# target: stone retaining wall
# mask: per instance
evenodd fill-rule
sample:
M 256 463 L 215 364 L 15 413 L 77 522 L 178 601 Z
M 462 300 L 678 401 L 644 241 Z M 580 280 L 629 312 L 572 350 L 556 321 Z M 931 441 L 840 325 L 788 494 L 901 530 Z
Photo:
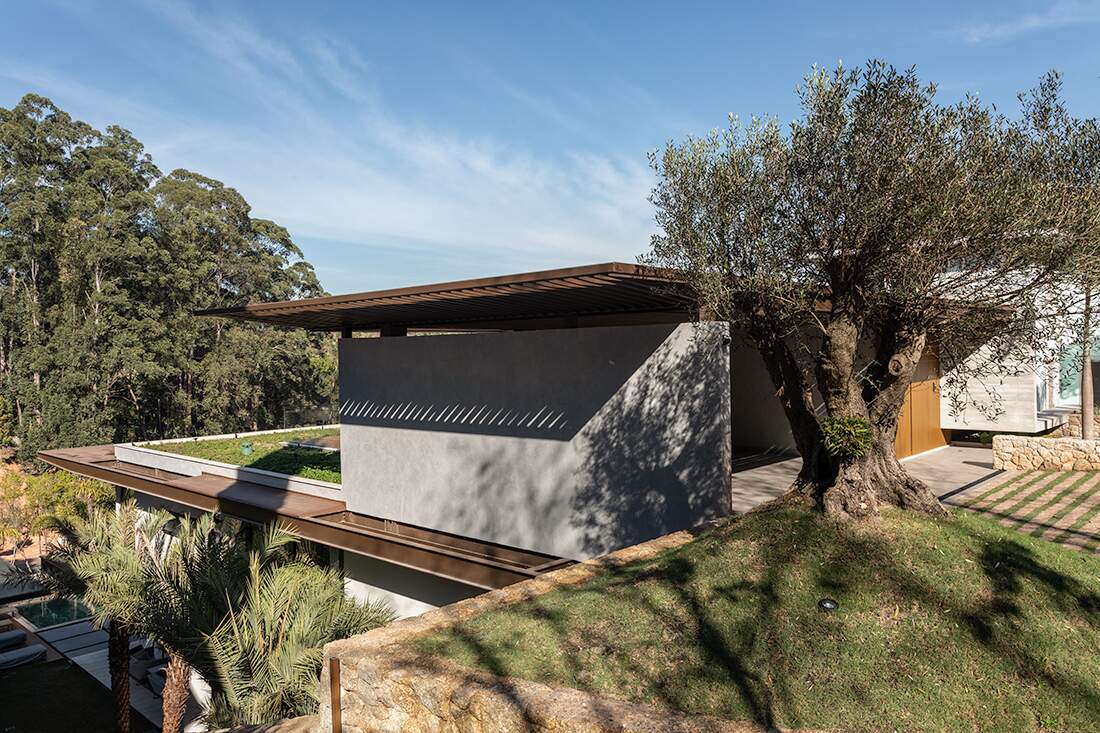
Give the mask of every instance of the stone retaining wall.
M 647 558 L 690 541 L 692 533 L 678 532 L 600 558 L 563 569 L 380 628 L 366 634 L 326 645 L 320 685 L 320 719 L 323 732 L 332 733 L 330 662 L 338 659 L 340 724 L 345 733 L 515 733 L 531 731 L 541 733 L 747 733 L 765 730 L 753 724 L 678 713 L 667 709 L 613 700 L 573 689 L 557 688 L 523 680 L 500 678 L 483 671 L 462 667 L 452 661 L 418 653 L 409 642 L 414 638 L 433 633 L 490 610 L 536 597 L 556 588 L 583 583 L 608 568 Z
M 1075 437 L 1080 438 L 1082 434 L 1082 415 L 1078 412 L 1068 414 L 1066 423 L 1048 435 L 1050 437 Z M 1096 435 L 1100 436 L 1100 408 L 1094 417 L 1094 422 L 1096 426 Z
M 1010 470 L 1025 470 L 1034 469 L 1074 471 L 1100 470 L 1100 440 L 1084 440 L 1077 438 L 1056 438 L 1024 436 L 998 435 L 993 437 L 993 464 L 995 469 Z

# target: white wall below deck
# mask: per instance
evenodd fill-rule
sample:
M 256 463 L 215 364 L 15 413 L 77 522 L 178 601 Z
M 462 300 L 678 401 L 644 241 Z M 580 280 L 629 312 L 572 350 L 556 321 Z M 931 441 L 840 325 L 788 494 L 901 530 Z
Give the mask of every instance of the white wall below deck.
M 406 618 L 483 593 L 482 589 L 401 566 L 348 552 L 343 552 L 343 567 L 346 578 L 345 587 L 347 595 L 362 603 L 370 600 L 387 602 L 398 618 Z

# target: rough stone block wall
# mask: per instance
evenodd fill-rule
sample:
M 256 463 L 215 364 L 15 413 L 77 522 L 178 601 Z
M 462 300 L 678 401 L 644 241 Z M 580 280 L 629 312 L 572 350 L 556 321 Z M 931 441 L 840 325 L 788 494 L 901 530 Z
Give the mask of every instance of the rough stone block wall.
M 1058 438 L 1023 436 L 999 435 L 993 438 L 993 464 L 996 469 L 1009 470 L 1027 470 L 1034 469 L 1075 471 L 1100 470 L 1100 440 L 1084 440 L 1077 438 Z
M 1067 422 L 1051 433 L 1049 437 L 1081 437 L 1082 433 L 1082 417 L 1080 413 L 1071 413 L 1067 418 Z M 1094 422 L 1096 426 L 1096 434 L 1100 437 L 1100 411 L 1098 411 L 1094 418 Z

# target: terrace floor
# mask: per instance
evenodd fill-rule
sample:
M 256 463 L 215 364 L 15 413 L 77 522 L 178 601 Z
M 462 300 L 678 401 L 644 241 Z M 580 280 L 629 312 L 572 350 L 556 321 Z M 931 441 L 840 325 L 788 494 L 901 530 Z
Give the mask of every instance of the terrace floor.
M 114 703 L 110 690 L 103 687 L 86 673 L 66 659 L 58 659 L 0 671 L 0 730 L 7 732 L 68 733 L 75 731 L 110 731 L 115 729 Z M 161 730 L 135 711 L 131 711 L 131 733 L 151 733 Z
M 992 451 L 986 448 L 948 446 L 903 460 L 902 464 L 910 474 L 928 484 L 943 501 L 958 493 L 971 490 L 1001 475 L 992 465 Z M 734 460 L 733 489 L 733 507 L 736 512 L 743 512 L 763 502 L 781 495 L 793 482 L 802 466 L 800 457 L 761 454 L 753 455 L 747 453 Z

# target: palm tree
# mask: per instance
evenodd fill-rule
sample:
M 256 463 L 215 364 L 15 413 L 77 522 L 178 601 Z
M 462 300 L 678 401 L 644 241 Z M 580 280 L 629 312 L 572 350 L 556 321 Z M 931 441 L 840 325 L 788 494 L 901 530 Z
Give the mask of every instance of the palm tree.
M 247 576 L 239 601 L 208 639 L 205 677 L 211 685 L 212 695 L 207 721 L 213 728 L 262 723 L 317 712 L 317 686 L 322 663 L 322 648 L 325 643 L 367 631 L 389 622 L 394 616 L 387 606 L 378 602 L 360 606 L 345 595 L 341 574 L 318 566 L 305 552 L 271 552 L 272 547 L 288 547 L 283 529 L 270 528 L 249 555 Z
M 253 722 L 261 723 L 317 710 L 316 688 L 321 666 L 321 646 L 329 641 L 371 629 L 392 619 L 389 609 L 376 603 L 361 607 L 345 597 L 340 574 L 317 567 L 291 533 L 274 525 L 263 531 L 240 531 L 240 524 L 207 514 L 196 519 L 182 518 L 165 553 L 146 559 L 147 570 L 137 602 L 142 608 L 141 630 L 159 642 L 170 655 L 164 695 L 164 731 L 178 732 L 187 696 L 187 687 L 192 667 L 211 685 L 211 708 L 206 721 L 217 727 Z
M 232 562 L 234 552 L 240 554 L 226 536 L 216 532 L 214 515 L 204 515 L 198 520 L 178 519 L 163 509 L 141 511 L 131 501 L 115 510 L 94 510 L 84 532 L 94 539 L 90 546 L 103 550 L 77 553 L 68 565 L 78 582 L 73 587 L 95 610 L 98 623 L 120 630 L 120 640 L 111 644 L 112 689 L 115 685 L 116 666 L 120 686 L 125 686 L 128 701 L 128 672 L 129 632 L 138 632 L 158 642 L 168 655 L 165 686 L 162 692 L 163 730 L 175 733 L 180 729 L 186 706 L 191 667 L 185 660 L 194 639 L 201 640 L 203 630 L 213 630 L 229 608 L 223 588 L 230 586 L 229 578 L 243 577 L 243 561 Z M 218 590 L 213 597 L 192 598 L 193 607 L 203 611 L 181 618 L 174 598 L 155 595 L 150 592 L 158 578 L 181 579 L 190 586 L 191 575 L 212 582 Z M 204 547 L 210 567 L 198 575 L 185 561 Z M 175 629 L 186 628 L 186 637 Z
M 274 525 L 261 532 L 241 532 L 239 523 L 210 514 L 178 519 L 164 510 L 142 512 L 131 501 L 114 510 L 95 510 L 87 521 L 74 521 L 51 556 L 57 562 L 51 583 L 69 595 L 81 595 L 95 610 L 97 623 L 110 630 L 109 657 L 121 731 L 129 731 L 129 634 L 133 631 L 155 640 L 169 656 L 163 699 L 163 731 L 177 733 L 182 723 L 192 668 L 198 671 L 211 686 L 212 695 L 208 721 L 217 726 L 264 722 L 314 712 L 318 704 L 316 689 L 322 659 L 321 646 L 330 641 L 363 632 L 388 622 L 394 616 L 384 604 L 358 605 L 345 596 L 341 574 L 319 567 L 291 533 Z
M 192 667 L 207 668 L 206 640 L 228 614 L 237 596 L 247 569 L 247 543 L 239 538 L 239 523 L 204 513 L 198 519 L 180 518 L 172 533 L 172 540 L 159 551 L 146 557 L 142 588 L 135 601 L 142 609 L 141 630 L 164 647 L 169 659 L 163 694 L 163 731 L 174 733 L 180 729 L 185 710 Z M 166 536 L 166 526 L 159 529 Z
M 105 601 L 119 597 L 133 597 L 141 588 L 141 564 L 136 550 L 139 513 L 133 502 L 119 506 L 117 510 L 95 509 L 86 517 L 76 516 L 55 522 L 52 528 L 58 533 L 59 539 L 53 542 L 38 579 L 47 587 L 60 595 L 83 598 L 93 608 L 97 625 L 108 630 L 108 662 L 112 693 L 116 708 L 116 720 L 119 733 L 129 733 L 131 719 L 129 677 L 129 639 L 134 615 L 108 613 Z

